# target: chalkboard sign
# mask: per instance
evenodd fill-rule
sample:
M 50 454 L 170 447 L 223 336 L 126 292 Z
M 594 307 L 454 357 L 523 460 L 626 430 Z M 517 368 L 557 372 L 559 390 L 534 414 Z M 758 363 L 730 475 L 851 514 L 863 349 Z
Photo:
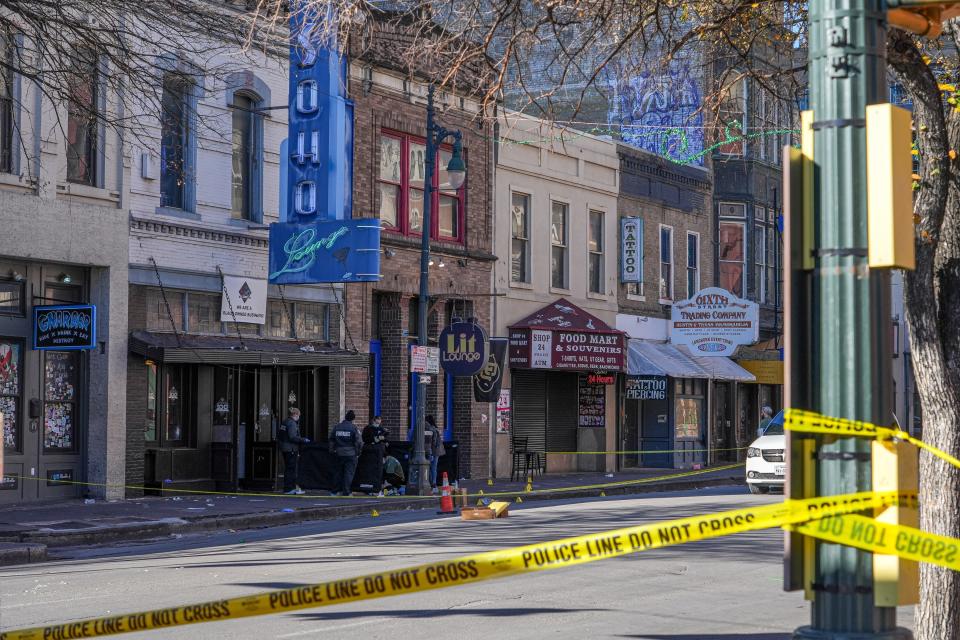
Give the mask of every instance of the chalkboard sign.
M 605 405 L 606 385 L 591 383 L 588 375 L 580 374 L 579 379 L 579 418 L 578 423 L 580 427 L 605 427 Z
M 96 341 L 96 309 L 94 305 L 61 305 L 57 306 L 34 306 L 33 323 L 33 349 L 38 350 L 63 351 L 94 348 Z

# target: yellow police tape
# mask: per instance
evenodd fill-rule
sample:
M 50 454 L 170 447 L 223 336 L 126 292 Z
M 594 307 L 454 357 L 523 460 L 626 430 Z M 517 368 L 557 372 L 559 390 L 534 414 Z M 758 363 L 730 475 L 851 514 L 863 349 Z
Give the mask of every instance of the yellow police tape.
M 956 467 L 960 468 L 960 462 L 957 458 L 910 435 L 906 432 L 898 428 L 880 426 L 861 421 L 829 417 L 815 412 L 798 409 L 786 409 L 784 413 L 784 425 L 786 429 L 794 431 L 839 436 L 857 436 L 881 439 L 895 439 L 908 442 L 940 458 Z
M 894 555 L 911 560 L 937 564 L 960 572 L 960 540 L 929 533 L 907 526 L 890 524 L 858 515 L 837 515 L 786 527 L 799 533 L 831 542 L 843 544 L 880 554 Z
M 772 527 L 799 523 L 814 519 L 891 506 L 917 499 L 911 494 L 865 492 L 847 495 L 794 500 L 772 505 L 740 509 L 637 526 L 439 561 L 408 568 L 216 601 L 2 632 L 0 640 L 64 640 L 93 637 L 269 614 L 359 601 L 449 587 L 522 573 L 570 566 L 668 546 Z
M 117 488 L 150 491 L 162 490 L 164 494 L 184 494 L 188 496 L 213 496 L 269 498 L 324 500 L 428 500 L 432 501 L 438 498 L 434 495 L 417 496 L 411 495 L 393 495 L 337 496 L 312 494 L 296 495 L 267 492 L 222 492 L 137 485 L 98 483 L 80 481 L 58 480 L 55 484 L 111 488 Z M 646 484 L 727 470 L 743 466 L 743 462 L 651 477 L 586 485 L 567 486 L 527 491 L 521 489 L 487 493 L 481 491 L 467 494 L 467 497 L 484 497 L 547 494 L 598 489 Z M 16 475 L 7 477 L 15 477 L 21 480 L 46 481 L 46 478 Z

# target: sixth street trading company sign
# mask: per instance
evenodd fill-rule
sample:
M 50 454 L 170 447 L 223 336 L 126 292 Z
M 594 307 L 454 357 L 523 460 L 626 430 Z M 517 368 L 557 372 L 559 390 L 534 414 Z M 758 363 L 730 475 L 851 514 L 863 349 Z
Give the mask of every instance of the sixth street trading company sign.
M 671 312 L 671 342 L 678 345 L 686 345 L 695 355 L 708 356 L 726 356 L 732 354 L 738 345 L 755 343 L 758 339 L 758 304 L 737 297 L 724 289 L 713 287 L 701 290 L 693 298 L 675 303 Z

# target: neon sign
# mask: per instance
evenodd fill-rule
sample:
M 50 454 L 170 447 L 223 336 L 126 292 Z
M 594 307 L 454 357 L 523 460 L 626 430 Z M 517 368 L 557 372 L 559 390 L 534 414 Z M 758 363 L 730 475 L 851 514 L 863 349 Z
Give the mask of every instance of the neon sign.
M 357 219 L 344 220 L 322 220 L 306 224 L 276 223 L 271 225 L 269 243 L 269 282 L 276 284 L 286 284 L 332 282 L 352 282 L 375 281 L 379 279 L 380 249 L 380 227 L 378 219 Z

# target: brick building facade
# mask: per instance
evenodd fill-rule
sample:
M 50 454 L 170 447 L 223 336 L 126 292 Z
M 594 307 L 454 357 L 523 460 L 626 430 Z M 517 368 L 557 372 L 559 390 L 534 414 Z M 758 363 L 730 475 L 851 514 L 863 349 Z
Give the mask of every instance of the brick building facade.
M 348 369 L 344 382 L 345 407 L 355 410 L 360 425 L 377 411 L 394 439 L 406 439 L 411 423 L 413 392 L 407 353 L 417 334 L 417 304 L 419 288 L 420 235 L 416 232 L 423 192 L 417 187 L 426 130 L 426 84 L 390 67 L 387 51 L 382 48 L 357 55 L 351 63 L 349 94 L 354 103 L 354 217 L 380 217 L 383 226 L 380 282 L 347 285 L 345 295 L 345 338 L 348 344 L 372 353 L 370 373 Z M 429 341 L 435 345 L 439 332 L 454 318 L 473 319 L 489 332 L 491 277 L 493 264 L 491 203 L 492 127 L 482 116 L 479 104 L 468 95 L 436 94 L 437 119 L 445 128 L 462 130 L 467 179 L 459 193 L 442 190 L 447 149 L 442 149 L 437 162 L 439 194 L 434 204 L 431 247 Z M 471 379 L 446 377 L 441 372 L 426 389 L 426 415 L 434 415 L 447 440 L 458 441 L 461 477 L 484 476 L 488 471 L 488 423 L 483 420 L 481 407 L 473 402 Z

